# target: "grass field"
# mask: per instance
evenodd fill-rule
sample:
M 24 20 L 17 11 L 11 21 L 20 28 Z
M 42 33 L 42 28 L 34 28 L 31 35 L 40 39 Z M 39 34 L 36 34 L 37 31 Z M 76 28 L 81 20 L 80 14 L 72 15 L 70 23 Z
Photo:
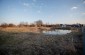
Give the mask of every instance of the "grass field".
M 46 30 L 50 30 L 50 28 L 48 27 L 5 27 L 7 28 L 0 27 L 1 32 L 2 31 L 9 32 L 28 32 L 39 33 L 40 29 L 40 28 Z
M 15 32 L 0 31 L 0 55 L 82 55 L 83 48 L 82 50 L 83 46 L 82 48 L 82 34 L 80 33 L 75 32 L 77 33 L 71 33 L 64 35 L 45 35 L 41 33 L 37 33 L 27 32 L 17 32 L 13 31 Z

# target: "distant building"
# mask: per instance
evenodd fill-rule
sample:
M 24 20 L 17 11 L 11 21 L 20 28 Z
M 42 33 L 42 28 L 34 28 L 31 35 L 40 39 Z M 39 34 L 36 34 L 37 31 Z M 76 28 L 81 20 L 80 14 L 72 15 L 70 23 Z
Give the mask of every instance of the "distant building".
M 73 27 L 78 28 L 82 27 L 82 24 L 73 24 L 71 25 L 66 25 L 66 27 Z
M 66 24 L 62 24 L 61 27 L 66 27 Z

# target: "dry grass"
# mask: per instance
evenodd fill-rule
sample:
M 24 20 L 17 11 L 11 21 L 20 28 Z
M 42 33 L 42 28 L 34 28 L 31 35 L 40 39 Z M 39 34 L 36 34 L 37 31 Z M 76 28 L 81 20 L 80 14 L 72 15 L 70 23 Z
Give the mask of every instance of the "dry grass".
M 11 27 L 1 28 L 0 26 L 0 30 L 8 32 L 31 32 L 38 33 L 40 31 L 39 27 Z M 44 29 L 49 30 L 50 28 L 45 27 L 41 27 L 41 29 Z
M 75 41 L 77 39 L 73 37 L 77 36 L 81 35 L 77 33 L 75 34 L 71 33 L 66 35 L 47 35 L 36 33 L 21 32 L 8 32 L 0 31 L 0 55 L 4 55 L 2 54 L 7 55 L 76 55 L 80 54 L 76 51 L 78 50 L 76 49 L 74 44 L 75 44 L 73 40 L 71 39 L 74 38 Z M 77 41 L 79 41 L 78 39 Z
M 32 28 L 26 27 L 9 27 L 5 28 L 2 28 L 2 31 L 11 32 L 33 32 L 34 31 L 35 32 L 36 31 L 35 28 L 31 27 Z

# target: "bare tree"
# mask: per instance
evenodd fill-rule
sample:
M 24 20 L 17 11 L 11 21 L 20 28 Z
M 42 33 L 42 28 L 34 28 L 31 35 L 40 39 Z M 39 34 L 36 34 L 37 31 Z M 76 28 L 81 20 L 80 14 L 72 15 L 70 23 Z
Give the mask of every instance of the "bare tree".
M 35 27 L 35 24 L 32 23 L 28 26 L 32 27 Z
M 40 26 L 44 25 L 43 24 L 42 20 L 39 20 L 35 22 L 36 25 L 40 27 Z
M 8 25 L 7 23 L 3 23 L 2 22 L 1 27 L 5 28 L 9 26 Z
M 7 25 L 9 26 L 7 27 L 14 27 L 17 26 L 11 23 Z
M 27 27 L 28 25 L 28 23 L 26 22 L 19 22 L 21 23 L 17 26 L 22 27 L 20 26 Z

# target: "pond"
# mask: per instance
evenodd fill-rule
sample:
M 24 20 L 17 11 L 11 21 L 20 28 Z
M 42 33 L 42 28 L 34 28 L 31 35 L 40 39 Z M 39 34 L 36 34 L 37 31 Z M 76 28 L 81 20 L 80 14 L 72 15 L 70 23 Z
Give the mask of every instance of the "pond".
M 43 33 L 49 35 L 47 34 L 57 35 L 61 35 L 73 32 L 70 30 L 63 30 L 57 29 L 57 30 L 45 31 L 43 31 Z

